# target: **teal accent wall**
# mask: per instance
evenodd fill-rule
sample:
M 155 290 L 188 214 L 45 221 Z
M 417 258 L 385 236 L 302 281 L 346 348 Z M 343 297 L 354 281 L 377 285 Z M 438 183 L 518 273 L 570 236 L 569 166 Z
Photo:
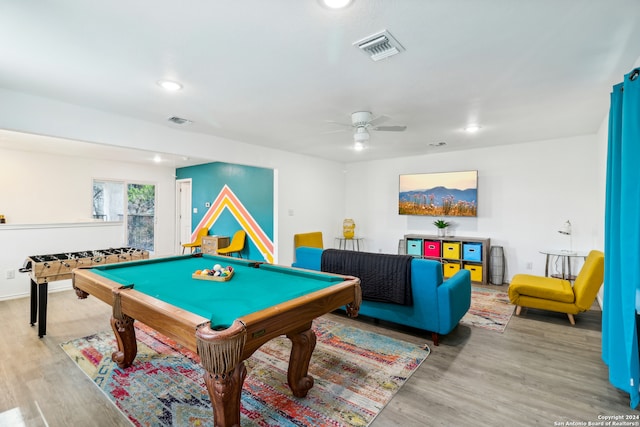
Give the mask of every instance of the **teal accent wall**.
M 225 185 L 229 187 L 259 225 L 272 242 L 274 238 L 274 173 L 272 169 L 261 168 L 218 162 L 176 169 L 176 179 L 192 179 L 192 208 L 197 208 L 198 213 L 192 213 L 192 227 L 195 228 L 207 213 L 206 202 L 212 204 Z M 240 224 L 229 210 L 225 209 L 220 216 L 211 226 L 208 234 L 224 235 L 232 237 L 235 232 L 241 228 Z M 245 249 L 242 254 L 243 258 L 262 260 L 262 254 L 247 236 Z

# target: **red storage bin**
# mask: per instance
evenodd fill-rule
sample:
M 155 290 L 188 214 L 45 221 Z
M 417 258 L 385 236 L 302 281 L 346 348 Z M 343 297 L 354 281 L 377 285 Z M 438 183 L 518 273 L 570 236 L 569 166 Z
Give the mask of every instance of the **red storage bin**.
M 423 255 L 424 257 L 428 257 L 439 258 L 440 256 L 440 248 L 441 242 L 439 241 L 433 241 L 425 240 L 424 242 Z

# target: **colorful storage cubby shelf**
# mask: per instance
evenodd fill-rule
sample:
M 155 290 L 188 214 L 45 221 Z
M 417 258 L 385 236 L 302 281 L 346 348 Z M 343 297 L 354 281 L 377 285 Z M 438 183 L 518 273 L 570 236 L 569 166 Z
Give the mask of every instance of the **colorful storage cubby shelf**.
M 450 278 L 461 269 L 470 270 L 472 282 L 489 284 L 489 259 L 490 239 L 473 237 L 443 237 L 431 235 L 407 234 L 404 240 L 406 244 L 406 253 L 413 256 L 432 259 L 441 262 L 443 266 L 443 278 Z

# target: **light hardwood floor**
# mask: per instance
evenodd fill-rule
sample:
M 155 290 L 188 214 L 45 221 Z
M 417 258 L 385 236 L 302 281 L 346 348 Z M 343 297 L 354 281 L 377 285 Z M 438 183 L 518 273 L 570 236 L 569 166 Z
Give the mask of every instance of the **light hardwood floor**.
M 354 320 L 335 314 L 327 315 L 343 322 L 418 344 L 428 343 L 432 351 L 429 357 L 375 420 L 372 426 L 555 426 L 568 421 L 597 422 L 599 415 L 639 415 L 638 411 L 630 409 L 628 395 L 609 385 L 607 369 L 601 359 L 601 311 L 595 310 L 576 316 L 576 327 L 571 327 L 565 315 L 528 309 L 519 317 L 513 316 L 504 334 L 460 325 L 436 347 L 432 345 L 428 334 L 366 319 Z M 26 426 L 130 426 L 128 421 L 58 347 L 61 342 L 109 329 L 110 307 L 92 297 L 79 301 L 71 290 L 50 294 L 48 330 L 45 338 L 38 338 L 36 329 L 28 324 L 28 298 L 0 302 L 0 321 L 3 326 L 0 338 L 0 425 L 20 425 L 8 420 L 13 415 L 24 418 Z

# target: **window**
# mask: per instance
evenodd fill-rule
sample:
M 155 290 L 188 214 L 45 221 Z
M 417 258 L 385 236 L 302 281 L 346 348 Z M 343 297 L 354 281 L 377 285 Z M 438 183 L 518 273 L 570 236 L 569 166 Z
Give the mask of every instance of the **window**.
M 135 248 L 153 251 L 154 247 L 155 204 L 155 186 L 147 184 L 127 184 L 127 215 L 128 245 Z
M 94 180 L 93 185 L 93 217 L 107 221 L 121 221 L 125 223 L 127 232 L 126 241 L 128 246 L 150 251 L 154 251 L 155 202 L 155 185 L 149 184 L 128 183 L 120 181 Z

